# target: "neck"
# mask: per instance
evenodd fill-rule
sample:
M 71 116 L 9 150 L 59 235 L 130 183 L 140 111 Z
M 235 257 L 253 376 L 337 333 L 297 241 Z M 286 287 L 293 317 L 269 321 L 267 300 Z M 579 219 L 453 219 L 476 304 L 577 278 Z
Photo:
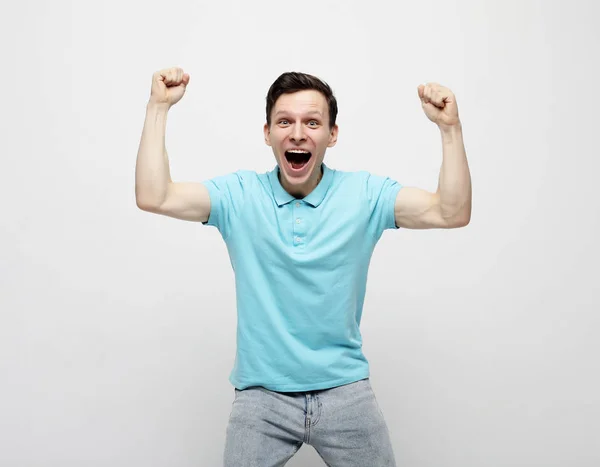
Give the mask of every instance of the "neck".
M 281 170 L 279 170 L 278 177 L 281 184 L 284 189 L 290 194 L 295 197 L 300 199 L 305 197 L 309 194 L 317 187 L 321 180 L 323 176 L 323 167 L 322 164 L 317 172 L 317 176 L 316 180 L 309 179 L 303 186 L 293 187 L 289 187 L 281 177 Z

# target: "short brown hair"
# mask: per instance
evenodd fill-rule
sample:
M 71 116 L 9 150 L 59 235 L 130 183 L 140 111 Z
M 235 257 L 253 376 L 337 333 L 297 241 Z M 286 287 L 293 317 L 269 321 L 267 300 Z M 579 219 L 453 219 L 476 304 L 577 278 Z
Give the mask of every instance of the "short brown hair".
M 278 98 L 283 94 L 293 93 L 304 90 L 315 90 L 323 94 L 327 101 L 329 113 L 329 128 L 333 128 L 335 124 L 338 110 L 337 106 L 337 102 L 331 88 L 327 83 L 312 75 L 298 72 L 285 72 L 278 77 L 269 89 L 266 98 L 266 117 L 267 125 L 271 126 L 271 112 Z

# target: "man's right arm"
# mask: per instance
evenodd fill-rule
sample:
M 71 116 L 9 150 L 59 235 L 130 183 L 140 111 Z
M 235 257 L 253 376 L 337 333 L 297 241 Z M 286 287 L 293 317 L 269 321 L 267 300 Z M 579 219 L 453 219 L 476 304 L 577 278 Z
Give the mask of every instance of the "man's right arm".
M 136 162 L 135 187 L 136 203 L 139 208 L 145 211 L 189 221 L 207 222 L 210 212 L 210 197 L 207 189 L 203 183 L 183 182 L 176 183 L 171 180 L 168 156 L 165 146 L 166 123 L 169 106 L 150 102 L 147 107 L 146 116 Z

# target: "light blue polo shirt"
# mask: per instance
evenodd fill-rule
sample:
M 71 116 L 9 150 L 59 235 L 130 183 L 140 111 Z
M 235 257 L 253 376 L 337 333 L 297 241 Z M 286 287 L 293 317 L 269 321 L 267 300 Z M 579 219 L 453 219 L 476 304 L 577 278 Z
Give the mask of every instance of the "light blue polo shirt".
M 230 381 L 238 390 L 260 385 L 273 391 L 298 392 L 336 387 L 369 377 L 369 364 L 362 351 L 362 337 L 359 329 L 365 294 L 368 268 L 374 247 L 385 229 L 395 229 L 394 204 L 401 185 L 387 177 L 377 176 L 364 171 L 348 172 L 333 170 L 323 164 L 323 176 L 317 187 L 305 198 L 298 199 L 286 192 L 279 182 L 277 165 L 271 172 L 239 171 L 204 181 L 210 195 L 211 211 L 207 224 L 217 227 L 225 241 L 235 275 L 237 306 L 237 349 Z

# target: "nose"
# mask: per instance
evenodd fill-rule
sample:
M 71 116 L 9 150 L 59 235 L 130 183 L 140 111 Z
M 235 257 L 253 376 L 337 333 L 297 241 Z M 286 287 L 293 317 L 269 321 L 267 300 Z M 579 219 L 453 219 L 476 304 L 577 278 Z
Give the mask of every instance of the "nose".
M 294 125 L 292 130 L 290 134 L 290 140 L 294 142 L 298 142 L 305 141 L 306 139 L 303 126 L 301 123 L 298 123 Z

